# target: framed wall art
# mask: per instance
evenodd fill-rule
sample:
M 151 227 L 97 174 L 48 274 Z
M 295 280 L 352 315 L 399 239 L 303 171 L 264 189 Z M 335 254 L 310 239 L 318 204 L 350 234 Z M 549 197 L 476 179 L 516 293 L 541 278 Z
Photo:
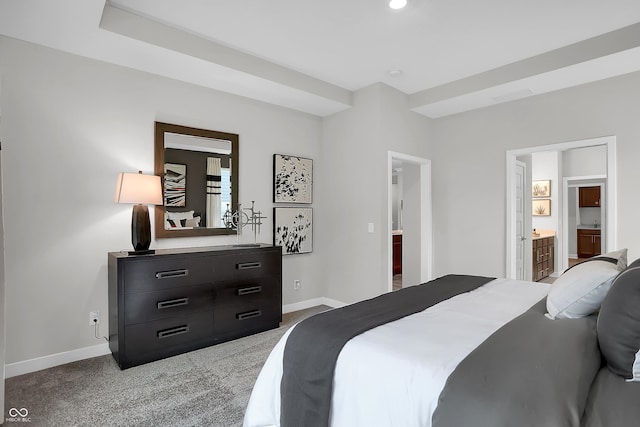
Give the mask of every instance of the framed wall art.
M 550 180 L 539 180 L 537 181 L 532 181 L 532 198 L 546 198 L 550 197 Z
M 274 228 L 274 246 L 281 246 L 283 255 L 308 253 L 312 252 L 313 229 L 312 208 L 308 207 L 274 207 Z
M 532 216 L 550 216 L 551 214 L 550 209 L 550 205 L 551 199 L 532 199 Z
M 182 164 L 164 163 L 164 206 L 173 207 L 186 207 L 186 165 Z
M 273 199 L 274 203 L 291 203 L 312 204 L 313 170 L 313 160 L 305 158 L 280 154 L 274 154 L 274 195 Z

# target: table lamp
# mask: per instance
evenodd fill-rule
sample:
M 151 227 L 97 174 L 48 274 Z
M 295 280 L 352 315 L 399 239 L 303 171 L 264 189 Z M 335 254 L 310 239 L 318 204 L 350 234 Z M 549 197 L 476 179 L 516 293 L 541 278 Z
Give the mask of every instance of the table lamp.
M 154 253 L 154 250 L 149 250 L 151 239 L 151 229 L 148 209 L 147 204 L 159 205 L 163 205 L 163 199 L 160 176 L 146 175 L 139 171 L 139 173 L 119 173 L 118 176 L 114 200 L 115 203 L 130 203 L 134 204 L 132 215 L 131 232 L 132 244 L 135 249 L 128 254 L 137 255 Z

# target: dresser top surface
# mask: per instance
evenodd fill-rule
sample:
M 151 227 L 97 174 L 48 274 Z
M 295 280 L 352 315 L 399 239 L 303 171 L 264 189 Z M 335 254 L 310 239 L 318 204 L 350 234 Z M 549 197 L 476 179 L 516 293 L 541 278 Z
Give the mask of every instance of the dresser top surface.
M 151 258 L 159 256 L 187 254 L 221 252 L 235 252 L 250 251 L 258 249 L 276 249 L 281 247 L 267 244 L 251 244 L 249 245 L 224 245 L 214 246 L 192 247 L 182 248 L 156 249 L 154 253 L 141 255 L 129 254 L 128 250 L 107 253 L 110 257 L 121 258 L 139 259 L 142 258 Z

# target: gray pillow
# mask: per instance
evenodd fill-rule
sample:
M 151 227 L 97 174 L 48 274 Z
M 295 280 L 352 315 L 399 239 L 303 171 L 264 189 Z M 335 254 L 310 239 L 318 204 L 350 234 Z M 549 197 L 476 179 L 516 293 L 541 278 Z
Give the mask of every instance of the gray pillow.
M 609 368 L 612 372 L 625 378 L 629 381 L 635 381 L 640 382 L 640 258 L 631 264 L 615 278 L 601 306 L 597 324 L 597 331 L 600 348 Z

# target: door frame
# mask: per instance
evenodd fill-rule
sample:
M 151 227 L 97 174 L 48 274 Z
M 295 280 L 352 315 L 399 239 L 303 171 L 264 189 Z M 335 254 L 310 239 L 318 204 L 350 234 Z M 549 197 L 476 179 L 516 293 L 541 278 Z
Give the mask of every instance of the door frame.
M 606 183 L 608 202 L 606 206 L 606 226 L 607 234 L 605 246 L 608 250 L 617 247 L 617 189 L 616 136 L 607 136 L 559 143 L 511 150 L 506 150 L 506 259 L 505 278 L 515 279 L 516 273 L 516 257 L 515 234 L 516 225 L 515 198 L 515 165 L 516 157 L 542 151 L 565 151 L 571 149 L 605 145 L 607 154 Z M 561 253 L 565 253 L 564 228 L 563 222 L 564 214 L 559 216 L 558 230 L 556 232 Z
M 531 258 L 526 255 L 531 252 L 530 243 L 531 239 L 527 238 L 525 230 L 531 226 L 530 206 L 527 202 L 526 196 L 528 189 L 527 183 L 528 179 L 527 173 L 528 169 L 526 163 L 516 159 L 516 168 L 521 167 L 523 171 L 522 200 L 522 225 L 523 229 L 522 240 L 522 278 L 518 278 L 523 281 L 525 277 L 531 277 Z M 516 274 L 517 272 L 517 263 L 518 259 L 517 244 L 516 245 Z M 516 209 L 516 238 L 519 231 L 517 228 L 517 206 Z M 517 188 L 516 190 L 516 197 L 517 195 Z M 515 200 L 517 201 L 517 196 Z
M 392 189 L 393 159 L 408 163 L 419 165 L 420 169 L 420 196 L 421 226 L 419 231 L 420 239 L 420 258 L 422 261 L 420 267 L 420 279 L 421 283 L 431 280 L 433 277 L 433 228 L 431 160 L 398 152 L 388 151 L 387 180 L 387 224 L 385 236 L 388 254 L 387 259 L 387 292 L 393 291 L 393 250 L 392 227 L 392 208 L 393 204 Z

